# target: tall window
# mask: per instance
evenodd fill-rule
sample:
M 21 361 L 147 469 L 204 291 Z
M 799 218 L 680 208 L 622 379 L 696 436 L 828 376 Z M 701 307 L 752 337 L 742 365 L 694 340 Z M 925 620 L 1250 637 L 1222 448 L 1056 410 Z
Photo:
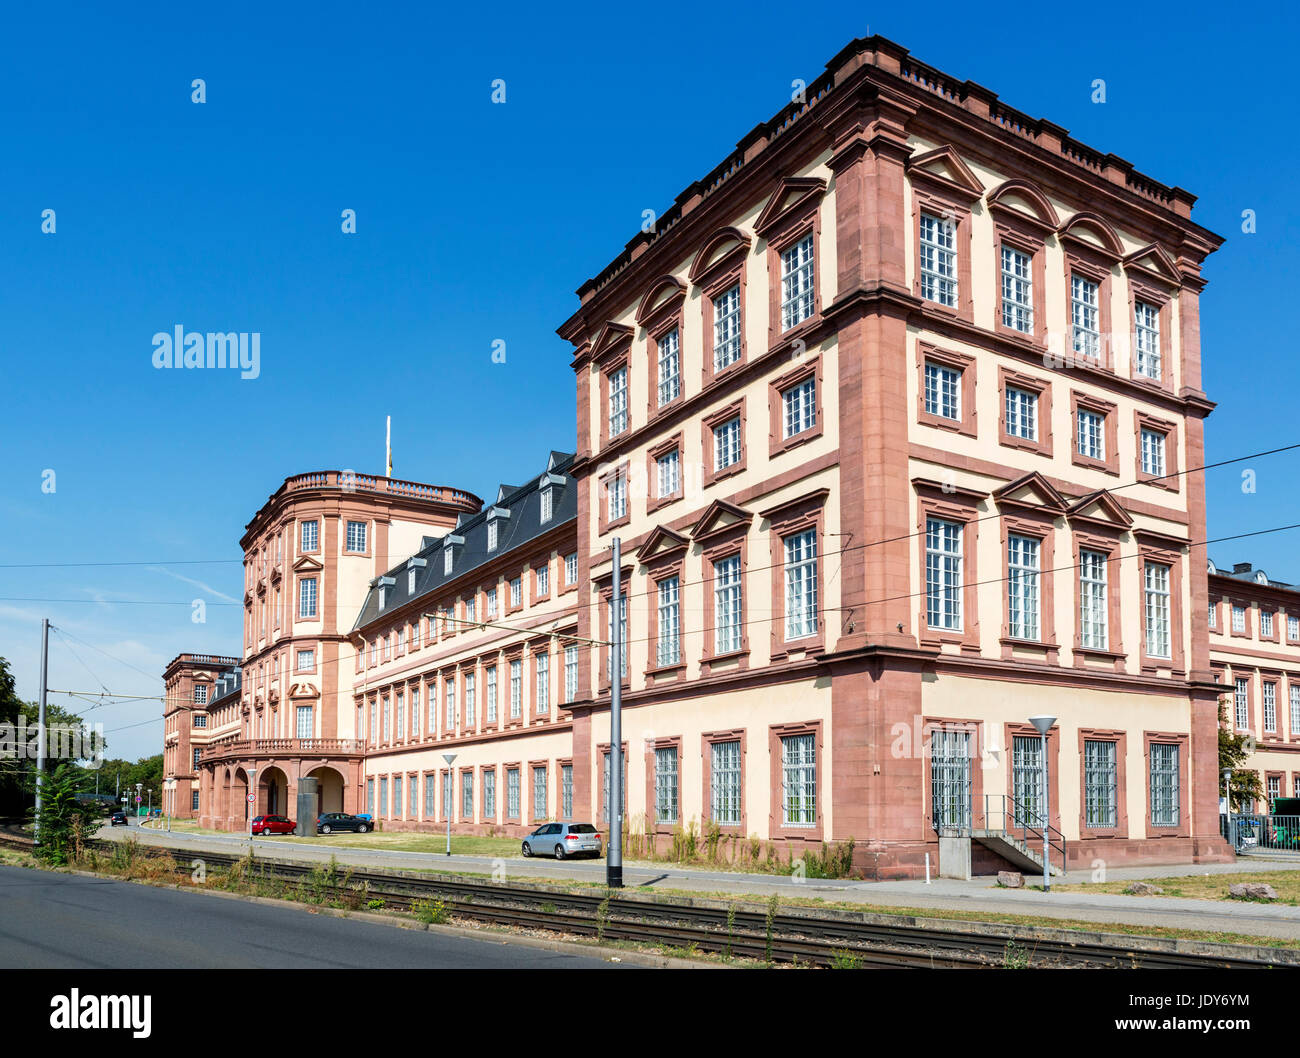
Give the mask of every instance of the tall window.
M 520 819 L 520 774 L 518 768 L 511 768 L 506 771 L 507 783 L 507 794 L 506 819 Z
M 377 707 L 378 709 L 377 700 L 372 698 L 369 704 L 369 741 L 373 744 L 378 740 Z
M 300 551 L 305 552 L 315 552 L 318 548 L 318 538 L 319 522 L 314 521 L 305 521 L 300 524 Z
M 573 815 L 573 767 L 570 763 L 560 767 L 561 779 L 561 802 L 560 811 L 562 819 L 571 819 Z
M 812 315 L 814 307 L 814 282 L 813 235 L 809 234 L 781 253 L 782 295 L 782 331 L 788 330 Z
M 1040 541 L 1034 538 L 1015 535 L 1008 535 L 1008 595 L 1009 635 L 1014 638 L 1034 640 L 1039 639 L 1039 589 Z
M 1080 623 L 1081 645 L 1086 648 L 1101 650 L 1108 649 L 1107 556 L 1103 553 L 1087 550 L 1080 550 Z
M 408 570 L 407 577 L 407 594 L 412 596 L 415 592 L 416 580 L 416 570 L 413 568 Z
M 1247 730 L 1249 726 L 1249 684 L 1247 678 L 1237 677 L 1234 682 L 1234 715 L 1235 725 L 1238 730 Z
M 540 493 L 540 522 L 544 524 L 552 519 L 553 515 L 553 493 L 551 488 L 543 488 Z
M 402 813 L 403 801 L 403 776 L 393 776 L 392 783 L 392 791 L 393 795 L 392 806 L 392 816 L 395 818 L 400 818 Z
M 389 817 L 388 776 L 380 777 L 379 784 L 379 813 L 384 817 Z
M 497 549 L 498 545 L 498 523 L 496 519 L 492 519 L 487 524 L 487 539 L 486 546 L 488 551 L 493 551 Z
M 465 674 L 465 722 L 467 727 L 474 727 L 476 720 L 476 674 L 471 672 Z
M 1261 609 L 1260 615 L 1261 629 L 1260 634 L 1264 637 L 1271 638 L 1273 635 L 1274 612 Z
M 426 820 L 436 819 L 436 794 L 435 775 L 427 772 L 424 777 L 424 816 Z
M 1105 460 L 1104 427 L 1104 416 L 1100 413 L 1079 407 L 1077 411 L 1077 450 L 1080 455 L 1100 461 Z
M 498 699 L 497 682 L 497 668 L 494 664 L 486 669 L 486 685 L 485 718 L 487 723 L 491 724 L 497 722 L 497 703 Z
M 516 659 L 510 662 L 509 688 L 510 698 L 510 716 L 514 719 L 520 718 L 522 706 L 522 660 Z
M 1287 616 L 1287 633 L 1288 639 L 1293 641 L 1300 640 L 1300 617 L 1292 616 Z
M 1100 350 L 1099 307 L 1099 284 L 1074 273 L 1071 278 L 1072 341 L 1074 354 L 1094 359 L 1098 358 Z
M 1179 746 L 1175 744 L 1151 743 L 1150 748 L 1150 789 L 1151 823 L 1153 827 L 1176 827 L 1179 823 Z
M 346 529 L 346 551 L 351 552 L 366 552 L 366 545 L 367 523 L 360 521 L 348 521 Z
M 714 371 L 719 371 L 739 360 L 741 351 L 741 322 L 740 289 L 738 283 L 713 300 L 714 318 Z
M 495 819 L 496 815 L 495 795 L 496 779 L 496 772 L 494 768 L 483 773 L 483 813 L 485 819 Z
M 513 608 L 522 605 L 522 577 L 516 577 L 511 579 L 509 583 L 510 593 L 510 604 Z
M 782 789 L 782 823 L 786 826 L 813 826 L 816 821 L 816 767 L 814 734 L 807 734 L 783 737 L 781 743 Z
M 545 819 L 547 815 L 548 794 L 547 785 L 548 770 L 546 766 L 534 766 L 532 770 L 533 776 L 533 819 L 538 820 Z
M 791 640 L 816 634 L 818 627 L 817 541 L 815 529 L 809 529 L 784 538 L 786 627 L 785 638 Z
M 655 748 L 655 817 L 657 823 L 672 823 L 678 820 L 678 755 L 676 746 Z
M 680 376 L 679 331 L 674 328 L 658 340 L 658 399 L 660 407 L 670 402 L 680 394 Z
M 814 428 L 816 424 L 816 378 L 810 377 L 782 392 L 784 414 L 783 421 L 785 439 Z
M 565 703 L 571 703 L 576 700 L 578 684 L 578 646 L 566 646 L 564 654 L 565 677 Z
M 1141 429 L 1141 466 L 1144 473 L 1162 477 L 1165 473 L 1165 452 L 1166 436 L 1162 432 L 1146 429 Z
M 1146 651 L 1148 655 L 1164 658 L 1170 657 L 1170 566 L 1148 562 L 1144 566 Z
M 715 471 L 720 471 L 737 463 L 740 458 L 741 418 L 737 416 L 714 428 L 714 457 Z
M 450 575 L 453 569 L 454 551 L 452 545 L 446 545 L 443 550 L 443 562 L 444 576 Z
M 193 701 L 197 704 L 203 705 L 207 703 L 208 699 L 208 687 L 204 684 L 196 684 L 193 690 Z
M 373 818 L 376 814 L 375 791 L 375 779 L 369 778 L 366 785 L 366 810 Z
M 548 713 L 549 709 L 549 653 L 542 652 L 535 655 L 536 695 L 536 714 L 541 715 Z
M 740 555 L 731 555 L 714 563 L 715 627 L 716 653 L 723 654 L 740 650 L 742 642 L 741 622 L 742 618 L 742 596 Z
M 396 721 L 396 737 L 399 741 L 405 738 L 405 706 L 403 691 L 399 690 L 395 692 L 395 701 L 394 705 Z
M 955 246 L 955 225 L 952 220 L 922 213 L 920 217 L 920 255 L 921 297 L 949 307 L 955 307 L 957 302 L 957 264 Z
M 925 391 L 924 393 L 925 411 L 929 414 L 953 420 L 961 420 L 960 399 L 961 372 L 951 367 L 927 361 L 924 366 Z
M 1135 304 L 1134 317 L 1135 331 L 1134 340 L 1136 361 L 1135 366 L 1138 374 L 1158 381 L 1161 376 L 1161 360 L 1159 336 L 1159 313 L 1157 307 L 1138 300 Z
M 1084 740 L 1084 780 L 1085 826 L 1095 828 L 1108 828 L 1117 826 L 1117 743 L 1110 741 Z
M 628 378 L 626 365 L 609 374 L 609 420 L 608 433 L 611 438 L 619 435 L 627 429 L 628 419 L 627 384 Z
M 391 700 L 389 696 L 385 695 L 382 700 L 383 725 L 382 734 L 383 741 L 387 743 L 391 741 L 392 724 L 391 711 Z
M 1042 827 L 1044 820 L 1044 809 L 1042 775 L 1043 755 L 1043 742 L 1039 736 L 1013 736 L 1012 754 L 1013 795 L 1017 803 L 1014 812 L 1016 826 Z
M 627 596 L 625 592 L 620 595 L 618 612 L 619 616 L 618 636 L 620 645 L 619 658 L 621 679 L 627 679 L 628 675 L 627 656 Z M 614 640 L 613 609 L 610 605 L 609 623 L 607 629 L 610 641 Z M 613 676 L 613 654 L 612 649 L 607 658 L 607 676 L 612 682 Z
M 676 448 L 656 459 L 657 472 L 658 498 L 665 498 L 673 495 L 677 492 L 680 485 L 680 467 L 679 452 Z
M 299 618 L 315 618 L 317 614 L 317 581 L 315 577 L 303 578 L 299 581 Z
M 1276 684 L 1271 682 L 1263 682 L 1261 699 L 1263 716 L 1263 727 L 1265 732 L 1273 733 L 1277 732 L 1276 697 Z
M 456 678 L 452 677 L 445 682 L 444 727 L 447 732 L 455 731 L 456 724 Z
M 627 514 L 627 483 L 621 471 L 608 478 L 607 487 L 608 520 L 612 522 L 622 518 Z
M 1300 735 L 1300 683 L 1289 683 L 1290 729 L 1292 737 Z
M 442 806 L 444 819 L 451 819 L 454 815 L 454 774 L 448 770 L 443 773 L 442 779 L 443 783 L 443 791 Z
M 932 818 L 935 826 L 948 828 L 969 826 L 971 821 L 971 785 L 970 732 L 939 729 L 932 733 L 930 745 L 931 757 L 931 792 Z
M 536 588 L 538 596 L 544 596 L 549 594 L 549 565 L 538 567 L 536 573 Z
M 1032 260 L 1030 256 L 1009 246 L 1002 246 L 1001 253 L 1002 325 L 1024 333 L 1030 333 L 1033 329 L 1032 285 Z
M 567 587 L 576 584 L 578 575 L 578 557 L 576 552 L 565 556 L 565 583 Z
M 657 585 L 658 606 L 657 611 L 658 634 L 657 649 L 657 665 L 661 667 L 675 665 L 680 661 L 680 618 L 679 577 L 673 576 L 659 581 Z
M 418 737 L 420 732 L 421 713 L 420 710 L 420 690 L 418 686 L 414 686 L 411 690 L 410 697 L 410 733 L 413 738 Z
M 1234 604 L 1231 608 L 1231 630 L 1235 633 L 1244 633 L 1245 629 L 1245 608 Z
M 739 741 L 712 743 L 711 750 L 710 792 L 712 821 L 720 825 L 738 826 L 740 822 L 741 770 Z
M 935 518 L 928 518 L 926 536 L 926 565 L 927 621 L 930 628 L 959 631 L 962 627 L 962 545 L 960 524 Z
M 486 595 L 486 617 L 490 619 L 498 617 L 497 598 L 497 589 L 495 586 L 487 590 Z
M 1037 424 L 1037 416 L 1038 394 L 1032 391 L 1007 386 L 1005 392 L 1005 407 L 1006 433 L 1011 436 L 1036 442 L 1038 437 Z
M 474 814 L 473 803 L 473 776 L 471 771 L 470 773 L 462 773 L 462 819 L 472 819 Z

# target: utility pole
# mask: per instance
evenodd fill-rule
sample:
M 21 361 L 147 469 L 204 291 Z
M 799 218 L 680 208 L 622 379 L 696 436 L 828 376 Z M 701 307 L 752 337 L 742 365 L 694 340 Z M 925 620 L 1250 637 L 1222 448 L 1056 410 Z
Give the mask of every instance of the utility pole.
M 607 885 L 610 889 L 623 887 L 621 826 L 623 816 L 622 793 L 623 762 L 621 731 L 622 632 L 620 619 L 621 601 L 621 540 L 616 536 L 613 540 L 613 584 L 610 618 L 612 628 L 611 643 L 610 793 L 609 798 L 610 820 L 610 832 L 607 850 Z
M 40 818 L 42 807 L 43 774 L 45 766 L 45 736 L 48 668 L 48 643 L 49 621 L 46 617 L 42 622 L 42 646 L 40 676 L 38 714 L 38 750 L 35 783 L 35 812 L 33 838 L 36 845 L 40 845 Z

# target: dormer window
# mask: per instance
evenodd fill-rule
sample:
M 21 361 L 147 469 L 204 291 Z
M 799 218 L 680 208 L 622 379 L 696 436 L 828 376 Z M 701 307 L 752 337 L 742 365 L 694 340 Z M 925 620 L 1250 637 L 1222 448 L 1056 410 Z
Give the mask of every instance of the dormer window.
M 496 550 L 498 543 L 498 523 L 494 520 L 488 523 L 487 530 L 487 550 L 492 551 Z
M 444 575 L 451 575 L 453 566 L 453 548 L 449 545 L 444 546 L 443 565 Z
M 553 516 L 553 493 L 549 486 L 541 489 L 541 502 L 540 521 L 544 524 L 550 521 Z
M 499 525 L 501 521 L 510 517 L 511 513 L 509 508 L 493 504 L 488 510 L 486 515 L 487 525 L 487 548 L 489 552 L 496 550 L 499 544 Z M 503 485 L 498 492 L 498 504 L 513 488 Z
M 413 595 L 415 591 L 416 577 L 416 569 L 408 569 L 407 590 L 408 595 Z

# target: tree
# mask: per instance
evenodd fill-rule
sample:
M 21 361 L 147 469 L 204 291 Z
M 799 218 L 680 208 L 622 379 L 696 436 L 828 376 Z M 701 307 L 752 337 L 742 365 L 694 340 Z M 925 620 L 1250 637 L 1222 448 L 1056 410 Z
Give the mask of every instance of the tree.
M 37 856 L 57 865 L 65 864 L 76 833 L 86 821 L 87 812 L 78 799 L 84 780 L 81 770 L 67 762 L 61 762 L 45 778 L 41 793 L 41 808 L 38 814 L 34 808 L 30 811 L 39 828 L 39 844 L 35 851 Z
M 1243 768 L 1243 763 L 1254 753 L 1255 743 L 1253 736 L 1236 734 L 1228 720 L 1228 696 L 1223 696 L 1219 704 L 1219 778 L 1225 770 L 1232 770 L 1232 775 L 1229 781 L 1229 811 L 1241 811 L 1245 805 L 1264 796 L 1259 774 L 1254 770 Z

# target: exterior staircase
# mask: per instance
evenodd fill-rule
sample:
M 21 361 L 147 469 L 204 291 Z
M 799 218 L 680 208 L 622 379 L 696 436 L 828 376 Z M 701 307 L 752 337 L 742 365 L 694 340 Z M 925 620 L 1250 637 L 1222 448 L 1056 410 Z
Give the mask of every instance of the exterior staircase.
M 940 872 L 945 877 L 970 877 L 970 843 L 976 842 L 1024 872 L 1041 875 L 1044 869 L 1043 850 L 1045 830 L 1047 839 L 1047 872 L 1049 877 L 1062 875 L 1068 862 L 1065 837 L 1035 810 L 1024 805 L 1009 795 L 985 794 L 982 806 L 975 806 L 968 820 L 934 819 L 933 826 L 940 839 Z M 957 873 L 951 873 L 943 862 L 946 855 L 957 857 Z

